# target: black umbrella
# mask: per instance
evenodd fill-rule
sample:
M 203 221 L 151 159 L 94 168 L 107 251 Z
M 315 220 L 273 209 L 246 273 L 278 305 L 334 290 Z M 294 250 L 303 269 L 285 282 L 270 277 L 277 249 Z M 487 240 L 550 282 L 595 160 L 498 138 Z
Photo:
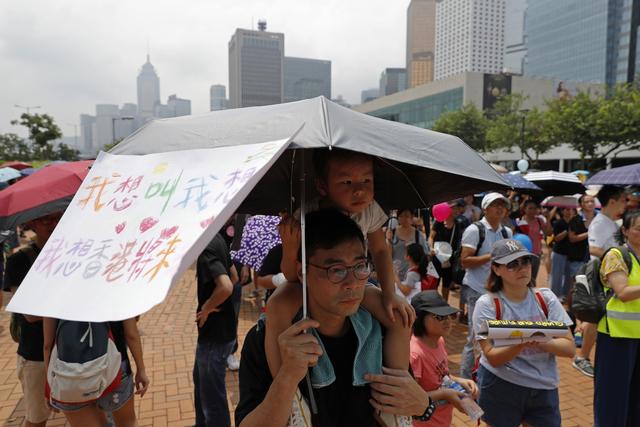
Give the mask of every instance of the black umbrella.
M 544 171 L 540 172 L 531 172 L 524 176 L 528 180 L 534 183 L 542 189 L 545 196 L 568 195 L 579 193 L 584 193 L 586 189 L 580 180 L 574 174 L 554 171 Z
M 375 198 L 383 207 L 390 208 L 405 206 L 420 208 L 475 192 L 510 187 L 482 157 L 456 137 L 366 115 L 340 106 L 322 97 L 276 105 L 218 111 L 204 114 L 152 121 L 111 150 L 112 154 L 139 154 L 257 143 L 290 138 L 295 133 L 290 149 L 283 154 L 246 199 L 240 208 L 240 212 L 273 214 L 290 206 L 293 183 L 304 169 L 308 175 L 312 175 L 311 155 L 305 156 L 304 166 L 296 149 L 315 149 L 340 148 L 369 154 L 375 158 L 376 183 Z M 315 196 L 314 182 L 306 180 L 307 197 Z

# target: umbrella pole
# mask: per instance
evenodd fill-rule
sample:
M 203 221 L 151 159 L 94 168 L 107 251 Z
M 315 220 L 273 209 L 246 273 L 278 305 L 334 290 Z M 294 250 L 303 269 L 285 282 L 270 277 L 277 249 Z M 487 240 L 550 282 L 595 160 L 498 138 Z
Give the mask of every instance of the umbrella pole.
M 303 318 L 308 318 L 307 291 L 307 279 L 306 246 L 306 191 L 305 182 L 306 178 L 305 174 L 304 151 L 300 149 L 299 158 L 301 167 L 300 168 L 300 215 L 301 237 L 301 252 L 302 274 L 302 280 L 303 300 L 302 304 L 303 314 Z M 317 404 L 313 392 L 311 380 L 309 375 L 309 371 L 307 371 L 306 380 L 309 396 L 310 407 L 312 414 L 317 415 L 318 413 Z

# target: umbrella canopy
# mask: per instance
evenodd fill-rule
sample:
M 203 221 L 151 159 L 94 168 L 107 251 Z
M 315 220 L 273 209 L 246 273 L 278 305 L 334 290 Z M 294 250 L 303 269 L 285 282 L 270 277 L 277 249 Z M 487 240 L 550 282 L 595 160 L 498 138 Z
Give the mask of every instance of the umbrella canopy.
M 550 207 L 571 208 L 577 209 L 580 207 L 579 203 L 580 193 L 575 195 L 555 196 L 550 196 L 544 199 L 541 205 Z M 595 199 L 596 208 L 601 208 L 599 201 Z
M 392 208 L 402 206 L 423 207 L 471 193 L 491 189 L 503 189 L 508 186 L 482 157 L 456 137 L 366 115 L 340 106 L 322 97 L 312 99 L 275 105 L 217 111 L 204 114 L 152 121 L 112 149 L 112 154 L 144 154 L 179 150 L 249 144 L 289 138 L 293 135 L 291 149 L 285 152 L 257 185 L 241 206 L 239 212 L 273 214 L 290 207 L 293 179 L 299 177 L 300 163 L 296 148 L 313 149 L 335 147 L 365 153 L 376 158 L 376 181 L 375 198 L 383 207 Z M 312 197 L 317 193 L 312 179 L 307 180 L 307 196 Z M 303 170 L 312 171 L 311 156 L 306 155 Z
M 2 167 L 4 168 L 0 168 L 0 182 L 6 182 L 14 179 L 19 178 L 22 176 L 19 171 L 10 167 Z
M 64 210 L 71 200 L 88 172 L 89 168 L 93 161 L 85 161 L 71 162 L 52 165 L 41 169 L 0 192 L 0 230 L 7 229 L 53 212 Z
M 9 167 L 17 170 L 21 170 L 32 167 L 32 165 L 28 163 L 19 161 L 9 161 L 11 162 L 7 162 L 0 164 L 0 168 Z
M 521 176 L 520 174 L 515 174 L 507 173 L 502 175 L 502 178 L 506 181 L 516 190 L 527 193 L 533 191 L 538 192 L 543 190 L 537 185 Z
M 554 171 L 544 171 L 540 172 L 533 172 L 529 173 L 524 176 L 527 180 L 534 183 L 541 188 L 545 195 L 562 195 L 580 193 L 584 193 L 586 189 L 578 177 L 570 173 L 566 173 Z
M 586 185 L 640 185 L 640 164 L 634 164 L 632 165 L 625 166 L 604 170 L 599 172 L 589 179 L 587 180 Z
M 27 176 L 31 175 L 38 170 L 40 169 L 32 168 L 26 168 L 19 171 L 22 176 Z

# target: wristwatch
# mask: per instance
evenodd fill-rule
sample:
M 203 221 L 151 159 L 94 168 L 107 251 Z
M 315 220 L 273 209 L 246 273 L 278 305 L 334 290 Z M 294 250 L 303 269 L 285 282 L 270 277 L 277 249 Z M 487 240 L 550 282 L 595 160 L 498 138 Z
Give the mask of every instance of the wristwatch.
M 414 415 L 412 418 L 417 421 L 427 421 L 430 419 L 434 412 L 436 408 L 437 407 L 429 395 L 429 397 L 428 405 L 426 408 L 423 414 L 419 416 Z

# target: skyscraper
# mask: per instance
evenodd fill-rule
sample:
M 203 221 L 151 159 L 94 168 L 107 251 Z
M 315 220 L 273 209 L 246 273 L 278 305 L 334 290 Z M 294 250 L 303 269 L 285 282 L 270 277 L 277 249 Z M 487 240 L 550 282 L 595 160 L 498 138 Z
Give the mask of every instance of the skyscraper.
M 505 0 L 442 0 L 437 2 L 436 11 L 436 43 L 435 66 L 435 79 L 439 80 L 466 71 L 496 74 L 502 72 L 504 63 L 505 4 Z
M 434 80 L 434 73 L 435 40 L 436 30 L 436 0 L 411 0 L 407 10 L 407 32 L 406 61 L 407 87 L 409 88 L 424 84 Z
M 266 21 L 259 21 L 259 31 L 241 29 L 237 29 L 229 43 L 229 99 L 231 108 L 277 104 L 283 102 L 284 56 L 284 33 L 266 32 Z
M 191 114 L 191 101 L 187 99 L 180 98 L 174 94 L 169 96 L 167 101 L 167 105 L 172 115 L 171 117 L 177 117 L 189 115 Z
M 510 0 L 506 2 L 505 17 L 505 46 L 504 67 L 505 71 L 514 74 L 523 74 L 524 64 L 526 54 L 525 35 L 525 20 L 527 5 L 527 0 Z
M 612 84 L 632 81 L 638 70 L 638 26 L 640 22 L 640 0 L 567 0 L 560 2 L 549 0 L 538 0 L 529 3 L 526 18 L 526 33 L 527 55 L 525 66 L 525 75 L 551 78 Z
M 226 86 L 217 84 L 219 85 L 212 85 L 210 88 L 210 111 L 214 111 L 223 110 L 227 108 L 227 104 L 228 102 L 226 98 Z
M 312 98 L 323 95 L 328 99 L 331 99 L 331 61 L 323 60 L 291 57 L 284 57 L 284 102 L 288 102 Z
M 159 79 L 152 64 L 151 65 L 149 56 L 147 53 L 147 61 L 143 65 L 137 78 L 137 102 L 139 115 L 146 119 L 150 118 L 154 116 L 155 106 L 160 103 L 160 86 Z
M 387 68 L 381 73 L 379 91 L 379 96 L 385 96 L 405 90 L 407 87 L 407 80 L 406 69 L 402 68 Z

